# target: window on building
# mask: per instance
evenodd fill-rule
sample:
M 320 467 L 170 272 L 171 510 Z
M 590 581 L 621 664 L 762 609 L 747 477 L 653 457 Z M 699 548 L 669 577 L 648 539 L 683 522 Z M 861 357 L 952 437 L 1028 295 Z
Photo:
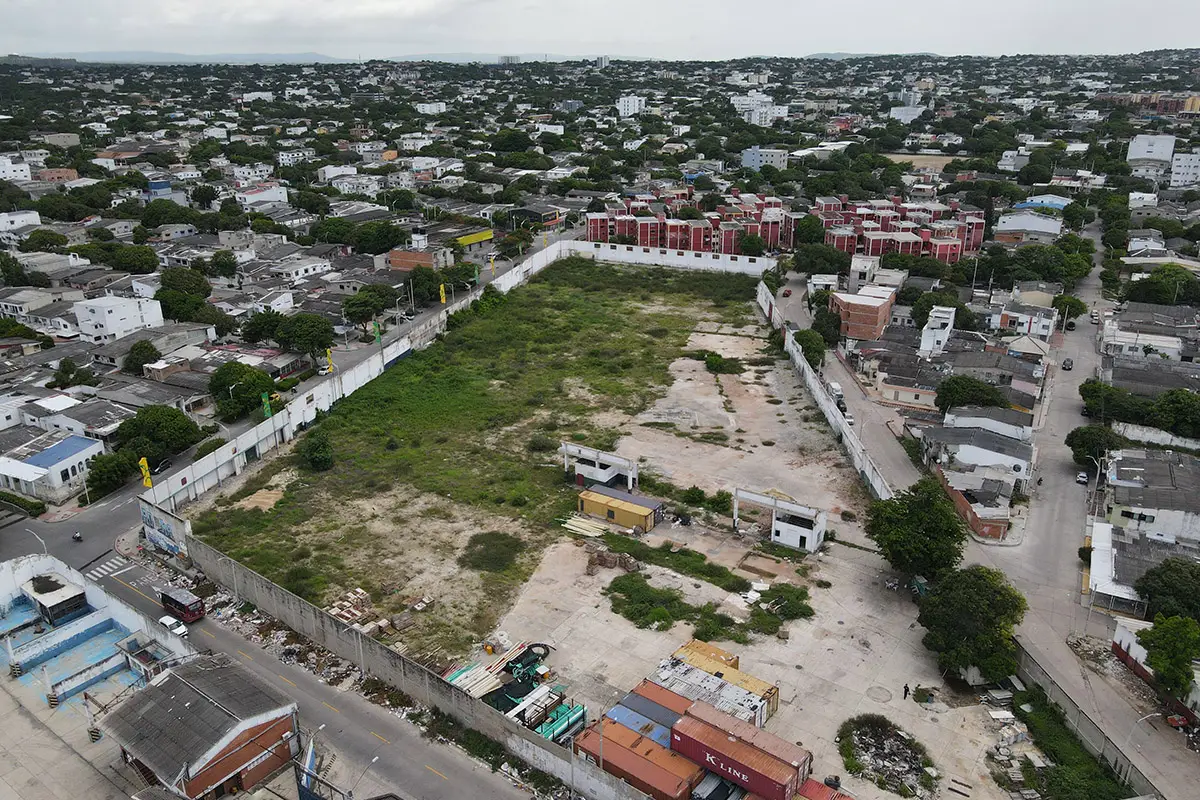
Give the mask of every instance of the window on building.
M 616 518 L 615 517 L 615 511 L 611 509 L 609 509 L 606 513 L 606 517 L 611 520 Z
M 73 464 L 70 468 L 70 472 L 71 476 L 75 476 L 77 473 L 77 466 Z
M 68 470 L 64 469 L 60 471 L 60 479 L 65 482 L 69 480 L 69 474 Z

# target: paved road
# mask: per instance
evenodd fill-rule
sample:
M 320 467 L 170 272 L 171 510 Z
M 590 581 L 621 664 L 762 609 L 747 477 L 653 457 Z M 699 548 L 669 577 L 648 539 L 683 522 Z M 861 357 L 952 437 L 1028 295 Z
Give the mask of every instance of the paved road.
M 903 423 L 903 416 L 894 409 L 872 401 L 861 388 L 849 369 L 829 351 L 822 371 L 824 380 L 838 382 L 843 388 L 847 409 L 855 417 L 855 425 L 860 439 L 894 491 L 903 490 L 917 481 L 921 477 L 888 424 L 899 432 Z M 805 329 L 811 325 L 811 318 L 803 295 L 807 292 L 805 279 L 792 273 L 777 298 L 777 306 L 785 319 Z M 782 291 L 792 289 L 791 297 L 782 297 Z

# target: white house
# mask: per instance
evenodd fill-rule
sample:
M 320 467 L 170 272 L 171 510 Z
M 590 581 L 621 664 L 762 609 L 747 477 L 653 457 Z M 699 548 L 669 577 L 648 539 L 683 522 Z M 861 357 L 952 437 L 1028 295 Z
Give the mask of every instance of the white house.
M 37 428 L 21 428 L 24 441 L 0 456 L 0 486 L 6 490 L 41 499 L 58 505 L 83 490 L 90 460 L 104 452 L 104 445 L 101 441 L 72 434 L 63 430 L 47 432 Z M 15 431 L 5 436 L 13 436 Z
M 31 181 L 31 170 L 30 165 L 19 160 L 15 161 L 9 157 L 5 156 L 0 156 L 0 180 L 13 181 Z
M 292 292 L 287 290 L 278 290 L 269 293 L 253 303 L 253 307 L 256 312 L 274 311 L 280 313 L 285 313 L 294 307 L 294 301 Z
M 926 324 L 922 328 L 920 344 L 918 354 L 926 358 L 943 353 L 947 342 L 953 331 L 956 309 L 952 307 L 934 306 L 930 311 Z
M 292 166 L 316 158 L 316 151 L 312 148 L 298 148 L 298 149 L 279 151 L 276 156 L 277 162 L 280 166 Z
M 927 428 L 923 440 L 927 463 L 936 463 L 943 466 L 951 465 L 998 466 L 1010 471 L 1015 480 L 1022 482 L 1031 477 L 1034 458 L 1034 449 L 1032 445 L 991 431 L 977 428 L 944 428 Z
M 0 213 L 0 232 L 7 231 L 31 225 L 42 225 L 40 214 L 36 211 L 32 210 L 18 210 L 9 212 Z
M 317 171 L 318 182 L 327 183 L 336 177 L 348 175 L 354 175 L 358 172 L 357 167 L 350 165 L 328 165 L 320 167 Z
M 1193 187 L 1200 183 L 1200 148 L 1190 153 L 1174 153 L 1172 161 L 1170 187 L 1175 188 Z
M 288 202 L 288 195 L 286 187 L 278 184 L 268 182 L 252 186 L 235 192 L 234 197 L 237 202 L 244 207 L 257 203 L 277 202 L 284 203 Z
M 415 104 L 415 108 L 418 113 L 425 115 L 435 115 L 447 112 L 447 103 L 438 101 L 436 102 L 423 102 Z
M 1027 442 L 1032 441 L 1033 431 L 1033 415 L 1010 408 L 1002 408 L 971 406 L 955 407 L 946 412 L 943 423 L 944 427 L 953 428 L 972 428 L 986 430 L 1020 441 Z
M 82 340 L 101 343 L 117 340 L 143 329 L 161 326 L 164 322 L 161 307 L 158 301 L 151 299 L 103 296 L 74 303 L 73 307 Z
M 270 273 L 294 282 L 299 280 L 328 272 L 331 268 L 331 264 L 328 260 L 312 257 L 302 257 L 284 261 L 275 265 L 270 268 Z
M 264 163 L 258 163 L 251 165 L 232 165 L 230 171 L 234 179 L 238 184 L 255 183 L 270 177 L 274 169 L 272 165 Z
M 1172 135 L 1159 135 L 1141 134 L 1133 137 L 1130 141 L 1127 153 L 1127 159 L 1133 176 L 1156 181 L 1162 180 L 1171 168 L 1176 138 Z

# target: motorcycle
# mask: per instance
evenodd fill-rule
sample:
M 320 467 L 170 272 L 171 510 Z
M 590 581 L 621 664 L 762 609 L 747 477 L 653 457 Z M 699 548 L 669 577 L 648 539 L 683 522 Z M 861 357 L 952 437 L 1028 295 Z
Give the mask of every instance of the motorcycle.
M 83 538 L 81 533 L 77 530 L 72 536 L 72 540 L 76 542 L 81 542 Z

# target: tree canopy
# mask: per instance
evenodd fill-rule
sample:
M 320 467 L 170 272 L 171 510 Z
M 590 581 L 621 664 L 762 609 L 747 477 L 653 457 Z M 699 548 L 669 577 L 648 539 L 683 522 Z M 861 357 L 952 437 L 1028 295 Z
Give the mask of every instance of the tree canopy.
M 820 369 L 824 363 L 826 351 L 826 344 L 822 335 L 817 331 L 810 329 L 800 329 L 793 333 L 794 340 L 802 349 L 805 359 L 814 370 Z
M 1134 587 L 1140 597 L 1147 601 L 1149 614 L 1171 617 L 1186 616 L 1200 621 L 1200 563 L 1180 557 L 1170 557 L 1148 570 L 1136 580 Z
M 1011 405 L 998 388 L 973 377 L 965 375 L 952 375 L 941 382 L 938 387 L 935 403 L 937 407 L 943 414 L 952 408 L 963 406 L 977 406 L 1007 408 Z
M 216 403 L 218 412 L 223 419 L 230 421 L 238 419 L 261 406 L 261 394 L 274 391 L 274 381 L 265 371 L 234 361 L 225 363 L 213 373 L 209 382 L 209 391 Z
M 976 565 L 948 573 L 939 579 L 921 602 L 918 621 L 927 631 L 923 639 L 924 646 L 938 654 L 938 664 L 942 669 L 964 670 L 972 666 L 977 667 L 986 680 L 1000 680 L 1015 673 L 1017 666 L 1012 638 L 1015 627 L 1020 624 L 1027 609 L 1025 598 L 1008 584 L 1002 571 Z
M 1068 320 L 1072 320 L 1082 315 L 1087 312 L 1087 306 L 1085 302 L 1076 297 L 1070 295 L 1062 294 L 1055 297 L 1052 302 L 1052 307 Z
M 1146 663 L 1153 671 L 1156 684 L 1160 691 L 1178 699 L 1186 699 L 1194 683 L 1195 670 L 1192 662 L 1200 658 L 1200 622 L 1188 616 L 1167 616 L 1156 614 L 1153 626 L 1137 633 L 1137 640 L 1147 651 Z
M 331 322 L 320 314 L 306 313 L 299 313 L 282 319 L 277 329 L 276 339 L 280 346 L 286 349 L 307 354 L 315 361 L 327 349 L 332 347 L 334 342 L 334 330 Z
M 285 317 L 272 309 L 267 309 L 250 316 L 241 326 L 240 335 L 247 342 L 253 344 L 264 341 L 278 341 L 278 329 Z
M 1106 425 L 1087 425 L 1071 430 L 1065 438 L 1064 442 L 1071 450 L 1075 463 L 1086 468 L 1090 471 L 1095 468 L 1095 461 L 1101 460 L 1108 451 L 1119 449 L 1126 444 L 1126 440 Z
M 967 537 L 965 525 L 939 482 L 934 477 L 925 477 L 908 489 L 887 500 L 873 502 L 868 511 L 866 534 L 879 548 L 884 558 L 896 569 L 906 574 L 933 578 L 945 571 L 954 569 L 960 563 Z
M 134 417 L 123 422 L 117 429 L 116 436 L 119 450 L 131 452 L 137 458 L 145 457 L 151 465 L 164 456 L 181 452 L 200 441 L 203 435 L 196 423 L 182 411 L 170 406 L 153 405 L 139 409 Z
M 122 363 L 122 370 L 127 373 L 141 377 L 145 365 L 161 359 L 161 353 L 153 343 L 148 340 L 139 340 L 132 345 Z

